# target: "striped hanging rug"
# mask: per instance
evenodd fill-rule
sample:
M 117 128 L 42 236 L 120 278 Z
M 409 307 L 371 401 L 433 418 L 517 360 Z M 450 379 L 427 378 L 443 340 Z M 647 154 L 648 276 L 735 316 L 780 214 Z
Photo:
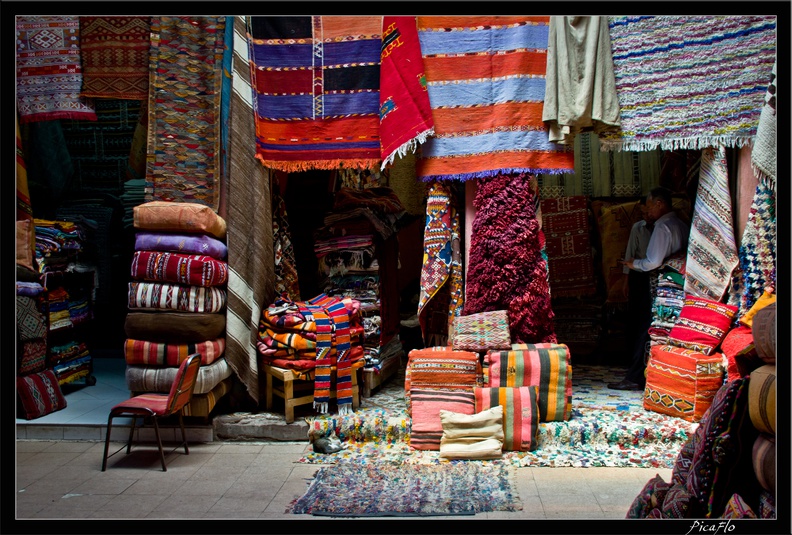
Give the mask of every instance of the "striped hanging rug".
M 225 17 L 151 17 L 150 81 L 147 161 L 145 201 L 191 202 L 206 205 L 217 211 L 219 202 L 221 120 L 220 113 Z
M 345 167 L 371 168 L 380 165 L 379 114 L 380 61 L 382 44 L 382 17 L 362 16 L 324 16 L 278 17 L 251 16 L 248 31 L 256 123 L 256 158 L 267 167 L 288 172 Z
M 609 22 L 616 86 L 620 105 L 621 131 L 603 133 L 600 140 L 603 150 L 649 151 L 659 147 L 665 150 L 688 149 L 723 146 L 729 148 L 741 147 L 753 141 L 776 54 L 776 16 L 694 16 L 609 16 Z
M 462 180 L 491 177 L 500 173 L 523 172 L 552 174 L 574 172 L 574 153 L 568 147 L 550 142 L 542 117 L 549 32 L 549 17 L 432 17 L 417 17 L 419 35 L 430 102 L 435 125 L 435 135 L 422 145 L 416 173 L 419 179 L 427 182 L 439 179 Z

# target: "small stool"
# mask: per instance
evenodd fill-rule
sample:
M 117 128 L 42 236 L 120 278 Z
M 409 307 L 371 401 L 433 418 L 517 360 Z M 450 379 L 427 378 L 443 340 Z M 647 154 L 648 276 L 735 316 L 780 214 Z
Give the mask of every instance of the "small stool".
M 272 407 L 273 395 L 283 399 L 285 404 L 285 417 L 286 423 L 294 423 L 294 407 L 312 403 L 314 399 L 313 391 L 314 385 L 314 380 L 302 380 L 298 378 L 298 374 L 291 370 L 264 364 L 263 368 L 266 375 L 266 386 L 265 409 L 269 411 Z M 352 409 L 358 409 L 360 402 L 358 383 L 358 368 L 354 368 L 351 375 L 352 393 Z M 336 369 L 332 368 L 331 380 L 334 384 L 336 378 Z M 334 390 L 329 394 L 332 399 L 337 398 Z M 277 379 L 279 383 L 275 384 L 273 379 Z

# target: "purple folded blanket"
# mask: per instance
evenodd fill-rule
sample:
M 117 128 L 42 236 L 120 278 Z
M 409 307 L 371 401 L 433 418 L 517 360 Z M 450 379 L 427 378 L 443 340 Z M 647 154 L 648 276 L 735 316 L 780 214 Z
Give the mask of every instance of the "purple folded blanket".
M 206 255 L 216 259 L 224 260 L 227 256 L 227 246 L 221 241 L 211 236 L 196 234 L 191 235 L 156 232 L 136 232 L 135 251 L 161 251 L 181 253 Z

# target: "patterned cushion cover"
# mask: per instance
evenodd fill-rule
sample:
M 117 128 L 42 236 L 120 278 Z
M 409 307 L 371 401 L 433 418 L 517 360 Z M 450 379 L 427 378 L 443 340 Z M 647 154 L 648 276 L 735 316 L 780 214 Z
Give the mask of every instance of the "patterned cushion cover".
M 225 238 L 226 232 L 226 221 L 209 207 L 196 203 L 188 203 L 164 201 L 152 201 L 133 207 L 133 224 L 135 229 L 162 231 L 189 232 L 208 234 L 219 239 Z
M 18 375 L 26 375 L 46 370 L 47 343 L 46 339 L 35 339 L 20 342 L 18 346 L 19 356 L 19 361 Z
M 227 262 L 204 255 L 193 255 L 169 252 L 151 251 L 134 251 L 131 265 L 131 279 L 136 280 L 142 280 L 154 282 L 165 282 L 192 286 L 209 287 L 226 285 L 228 278 L 228 267 Z
M 411 415 L 411 400 L 413 387 L 425 389 L 456 389 L 471 390 L 475 386 L 480 386 L 483 376 L 479 356 L 472 352 L 454 350 L 448 346 L 437 346 L 423 349 L 414 349 L 409 352 L 405 373 L 405 393 L 408 415 Z
M 146 311 L 131 311 L 126 315 L 124 327 L 126 336 L 129 338 L 145 340 L 154 342 L 183 343 L 197 342 L 214 339 L 225 336 L 226 320 L 226 314 L 212 313 L 184 312 L 150 309 Z
M 189 286 L 174 284 L 136 281 L 128 283 L 128 308 L 133 309 L 148 309 L 171 310 L 186 312 L 213 313 L 221 312 L 225 308 L 227 297 L 227 292 L 224 288 L 211 287 Z
M 667 491 L 660 510 L 663 518 L 689 518 L 701 516 L 697 500 L 687 490 L 685 484 L 673 484 Z
M 748 327 L 752 327 L 754 318 L 757 313 L 764 308 L 777 302 L 776 294 L 765 290 L 753 305 L 743 316 L 739 318 L 739 322 L 743 325 Z
M 202 366 L 208 365 L 214 362 L 224 354 L 226 338 L 220 338 L 196 343 L 175 344 L 151 342 L 144 340 L 126 339 L 124 345 L 126 363 L 130 365 L 155 367 L 170 366 L 177 367 L 192 354 L 199 352 Z
M 457 413 L 472 415 L 475 411 L 475 404 L 472 385 L 467 389 L 446 390 L 436 389 L 422 389 L 414 385 L 411 389 L 412 403 L 411 428 L 409 440 L 410 449 L 421 450 L 439 450 L 443 431 L 440 415 L 441 409 Z
M 655 474 L 657 475 L 647 482 L 631 504 L 626 515 L 626 519 L 637 519 L 646 518 L 652 510 L 657 508 L 662 505 L 670 485 L 664 481 L 660 474 Z
M 712 354 L 725 337 L 738 310 L 738 307 L 699 297 L 688 295 L 682 308 L 679 317 L 669 333 L 668 344 L 676 346 L 695 350 L 708 355 Z
M 16 310 L 17 332 L 21 341 L 45 338 L 47 329 L 44 316 L 39 310 L 37 306 L 36 300 L 28 296 L 16 295 L 16 301 L 17 305 Z
M 651 347 L 651 356 L 646 368 L 646 382 L 643 403 L 645 409 L 694 422 L 700 421 L 711 404 L 714 396 L 723 383 L 724 370 L 720 354 L 708 356 L 693 350 L 666 345 L 656 345 Z
M 503 429 L 503 407 L 499 405 L 473 414 L 461 414 L 445 410 L 440 410 L 440 416 L 443 432 L 440 444 L 440 457 L 447 459 L 494 459 L 502 456 L 504 434 Z
M 35 419 L 65 408 L 67 403 L 54 372 L 50 369 L 16 378 L 17 393 L 19 402 L 18 409 L 19 417 L 29 420 Z
M 774 435 L 776 431 L 776 365 L 765 365 L 751 372 L 749 386 L 749 401 L 748 405 L 750 420 L 754 427 L 761 432 Z
M 753 321 L 752 332 L 757 353 L 760 359 L 767 364 L 775 364 L 776 360 L 776 317 L 777 305 L 774 303 L 765 307 L 756 313 Z
M 763 519 L 772 519 L 776 518 L 776 511 L 775 500 L 773 494 L 766 490 L 761 490 L 759 497 L 759 517 Z
M 485 361 L 488 365 L 488 387 L 507 387 L 538 386 L 539 422 L 570 420 L 571 415 L 572 383 L 572 368 L 570 364 L 570 355 L 568 347 L 563 344 L 542 343 L 538 344 L 513 344 L 511 351 L 491 351 L 486 354 Z
M 776 457 L 775 436 L 764 433 L 762 433 L 755 440 L 752 450 L 752 464 L 755 475 L 761 487 L 775 496 L 776 470 Z
M 504 310 L 497 310 L 455 317 L 453 321 L 453 327 L 450 337 L 451 344 L 454 349 L 481 352 L 498 349 L 509 349 L 511 345 L 508 312 Z
M 752 509 L 740 495 L 735 493 L 730 498 L 723 513 L 720 518 L 732 519 L 751 518 L 757 518 L 756 515 Z
M 504 432 L 503 449 L 509 451 L 534 451 L 538 445 L 539 408 L 537 399 L 538 393 L 538 386 L 524 386 L 522 387 L 474 387 L 475 403 L 475 408 L 477 412 L 483 411 L 493 407 L 499 406 L 503 407 L 503 428 Z
M 699 425 L 694 433 L 683 446 L 678 454 L 672 469 L 671 484 L 685 484 L 691 467 L 694 453 L 703 433 L 703 428 Z
M 761 365 L 762 361 L 758 357 L 754 343 L 752 329 L 745 326 L 739 326 L 730 330 L 721 344 L 721 350 L 727 360 L 727 380 L 729 381 L 739 377 L 743 377 L 747 375 L 754 369 Z

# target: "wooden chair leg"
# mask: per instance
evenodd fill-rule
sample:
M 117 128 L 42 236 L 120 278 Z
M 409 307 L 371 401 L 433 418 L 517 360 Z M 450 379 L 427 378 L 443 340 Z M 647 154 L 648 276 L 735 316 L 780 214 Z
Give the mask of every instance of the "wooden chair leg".
M 294 399 L 294 388 L 293 381 L 289 380 L 284 380 L 284 386 L 285 418 L 286 423 L 290 423 L 294 422 L 294 407 L 293 403 Z
M 161 461 L 163 471 L 168 471 L 165 463 L 165 458 L 161 440 L 159 429 L 157 416 L 153 416 L 152 418 L 157 442 L 159 450 Z
M 179 424 L 181 429 L 182 437 L 182 443 L 184 447 L 185 453 L 188 456 L 189 452 L 186 436 L 185 427 L 184 427 L 182 411 L 179 411 L 178 415 L 179 419 Z

